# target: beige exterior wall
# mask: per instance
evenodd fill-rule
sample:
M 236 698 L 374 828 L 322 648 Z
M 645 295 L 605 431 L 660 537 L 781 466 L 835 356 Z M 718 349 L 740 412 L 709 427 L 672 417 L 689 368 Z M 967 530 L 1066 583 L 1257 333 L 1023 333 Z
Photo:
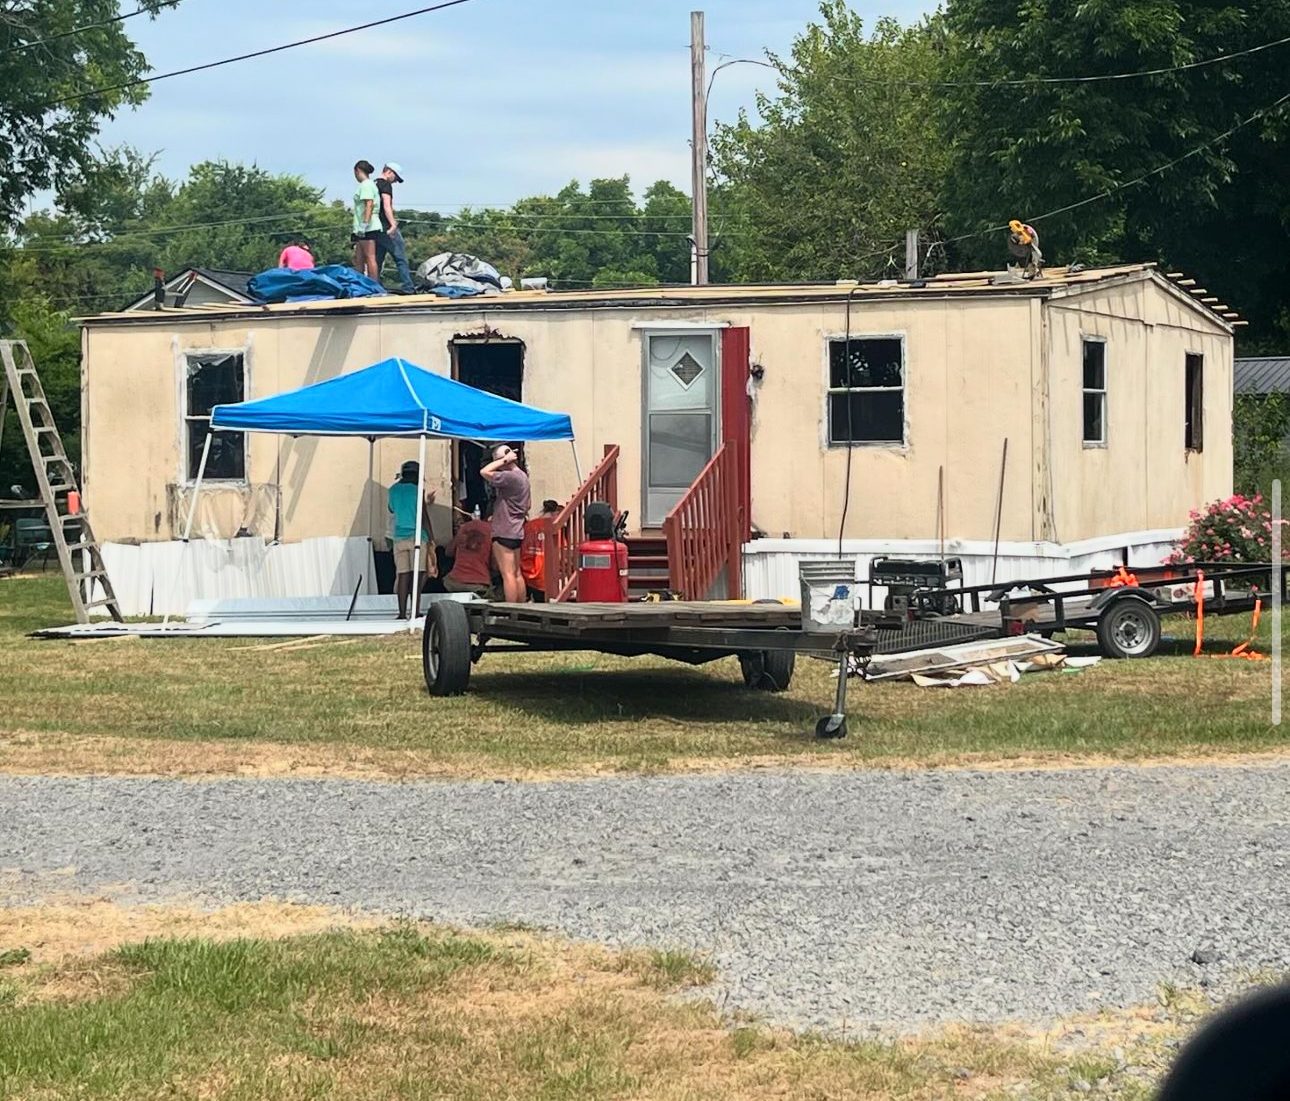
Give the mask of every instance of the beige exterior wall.
M 1230 337 L 1204 330 L 1193 311 L 1175 327 L 1156 321 L 1149 329 L 1115 291 L 1104 308 L 1074 313 L 1075 298 L 1050 307 L 1023 296 L 929 298 L 886 302 L 858 298 L 851 310 L 852 335 L 899 335 L 905 343 L 905 444 L 849 448 L 852 482 L 845 537 L 934 537 L 938 470 L 944 466 L 949 537 L 981 539 L 991 536 L 1003 439 L 1009 448 L 1001 535 L 1005 541 L 1043 538 L 1049 461 L 1041 430 L 1051 416 L 1056 533 L 1063 540 L 1182 522 L 1187 510 L 1230 482 Z M 597 461 L 606 443 L 620 445 L 619 503 L 640 518 L 642 322 L 749 326 L 752 360 L 765 368 L 752 414 L 752 521 L 770 536 L 835 538 L 842 511 L 849 449 L 826 446 L 827 340 L 846 334 L 842 303 L 756 304 L 717 308 L 611 309 L 505 312 L 463 306 L 418 313 L 369 312 L 90 326 L 85 339 L 85 494 L 101 539 L 172 539 L 185 501 L 181 419 L 185 352 L 246 349 L 248 397 L 263 397 L 335 376 L 395 354 L 447 375 L 452 337 L 491 330 L 524 343 L 524 401 L 571 414 L 584 472 Z M 275 484 L 281 483 L 281 536 L 286 539 L 385 531 L 384 491 L 402 460 L 416 455 L 416 441 L 377 441 L 374 480 L 369 482 L 366 440 L 249 437 L 249 488 L 216 486 L 203 496 L 198 530 L 227 537 L 241 527 L 273 535 Z M 1078 332 L 1102 326 L 1117 347 L 1111 447 L 1091 456 L 1080 447 Z M 1206 354 L 1206 449 L 1202 462 L 1181 452 L 1181 352 L 1176 395 L 1165 371 L 1147 377 L 1146 352 L 1165 361 L 1189 341 Z M 569 444 L 537 443 L 528 448 L 536 498 L 565 498 L 577 484 Z M 449 444 L 429 442 L 426 474 L 445 500 L 449 494 Z M 437 507 L 432 518 L 437 533 L 450 531 L 448 510 Z M 1149 404 L 1177 406 L 1177 416 L 1149 412 Z M 1044 353 L 1053 372 L 1045 407 Z
M 1140 280 L 1127 286 L 1088 292 L 1049 303 L 1045 308 L 1050 365 L 1053 496 L 1056 539 L 1065 542 L 1120 531 L 1146 530 L 1184 526 L 1189 509 L 1232 492 L 1232 339 L 1223 329 L 1154 281 Z M 1106 341 L 1107 429 L 1105 447 L 1084 444 L 1082 344 L 1085 337 Z M 1185 449 L 1185 354 L 1204 355 L 1204 447 L 1198 452 Z

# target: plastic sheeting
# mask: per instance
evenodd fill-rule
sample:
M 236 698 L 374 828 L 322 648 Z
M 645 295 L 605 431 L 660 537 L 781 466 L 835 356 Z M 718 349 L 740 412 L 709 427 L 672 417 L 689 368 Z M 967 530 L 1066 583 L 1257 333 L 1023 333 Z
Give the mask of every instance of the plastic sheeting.
M 252 277 L 248 284 L 248 292 L 260 302 L 273 303 L 327 299 L 340 299 L 379 296 L 388 293 L 381 284 L 344 265 L 327 265 L 309 269 L 295 270 L 288 268 L 269 269 Z
M 324 537 L 293 543 L 269 543 L 259 536 L 232 539 L 155 542 L 135 545 L 107 543 L 102 546 L 104 563 L 125 616 L 183 615 L 196 600 L 333 596 L 371 595 L 377 592 L 371 543 L 367 538 Z

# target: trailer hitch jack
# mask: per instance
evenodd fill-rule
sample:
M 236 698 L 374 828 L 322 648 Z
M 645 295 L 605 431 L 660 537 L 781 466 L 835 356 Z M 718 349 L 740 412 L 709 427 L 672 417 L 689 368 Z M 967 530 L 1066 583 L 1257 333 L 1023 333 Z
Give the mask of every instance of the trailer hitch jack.
M 837 739 L 846 738 L 848 731 L 845 710 L 847 685 L 850 669 L 851 656 L 849 648 L 843 644 L 838 643 L 839 659 L 837 675 L 837 685 L 833 713 L 821 717 L 817 722 L 815 728 L 815 737 L 825 739 Z

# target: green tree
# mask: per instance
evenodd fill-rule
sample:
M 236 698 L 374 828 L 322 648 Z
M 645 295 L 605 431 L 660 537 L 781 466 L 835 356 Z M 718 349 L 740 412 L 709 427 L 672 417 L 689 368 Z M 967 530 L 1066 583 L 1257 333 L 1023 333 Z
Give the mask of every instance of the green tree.
M 929 236 L 936 229 L 948 160 L 936 120 L 934 89 L 923 83 L 939 76 L 943 35 L 937 18 L 909 28 L 882 18 L 867 37 L 861 19 L 841 0 L 821 3 L 822 22 L 811 24 L 793 43 L 790 61 L 769 55 L 778 73 L 779 94 L 758 96 L 759 127 L 742 111 L 736 123 L 717 126 L 712 147 L 719 188 L 713 205 L 714 223 L 727 222 L 729 267 L 742 279 L 826 279 L 882 273 L 903 246 L 904 230 L 917 227 Z
M 1236 491 L 1245 494 L 1262 493 L 1268 496 L 1274 477 L 1290 482 L 1290 450 L 1286 447 L 1290 436 L 1290 395 L 1283 393 L 1264 394 L 1238 394 L 1234 396 L 1233 416 L 1234 484 Z
M 80 448 L 80 332 L 68 313 L 51 307 L 48 298 L 32 294 L 14 307 L 5 337 L 26 340 L 41 377 L 41 381 L 70 460 L 79 470 Z M 25 441 L 11 399 L 8 404 L 0 444 L 0 493 L 8 496 L 11 485 L 20 485 L 28 496 L 36 492 L 35 479 Z
M 667 181 L 660 180 L 651 185 L 645 193 L 640 219 L 641 247 L 653 260 L 653 270 L 661 283 L 688 284 L 690 280 L 691 246 L 688 237 L 692 228 L 692 205 L 689 197 Z
M 1271 49 L 1227 62 L 1154 76 L 1097 82 L 1008 85 L 1003 80 L 1124 73 L 1177 66 L 1237 52 L 1290 34 L 1290 4 L 1283 0 L 1100 0 L 1074 6 L 1032 0 L 949 0 L 947 77 L 965 85 L 948 91 L 942 100 L 945 136 L 953 158 L 946 197 L 953 228 L 959 232 L 978 231 L 1016 217 L 1036 222 L 1049 261 L 1160 259 L 1196 274 L 1251 318 L 1257 339 L 1268 339 L 1286 302 L 1290 263 L 1285 241 L 1290 222 L 1290 112 L 1282 106 L 1223 139 L 1225 133 L 1287 94 L 1284 77 L 1290 46 Z M 989 234 L 960 244 L 962 259 L 997 266 L 1002 253 L 1001 235 Z M 1075 203 L 1075 209 L 1041 217 Z M 1151 172 L 1142 183 L 1121 187 Z
M 148 73 L 147 61 L 128 36 L 128 22 L 105 22 L 119 14 L 118 0 L 12 0 L 0 6 L 0 181 L 0 199 L 6 229 L 16 222 L 24 199 L 33 191 L 49 188 L 70 196 L 86 194 L 75 189 L 96 166 L 93 140 L 104 121 L 122 107 L 140 104 L 148 95 L 147 85 L 99 91 L 136 80 Z M 176 4 L 179 0 L 142 0 L 141 7 L 152 14 Z M 66 33 L 93 24 L 100 24 L 74 34 Z

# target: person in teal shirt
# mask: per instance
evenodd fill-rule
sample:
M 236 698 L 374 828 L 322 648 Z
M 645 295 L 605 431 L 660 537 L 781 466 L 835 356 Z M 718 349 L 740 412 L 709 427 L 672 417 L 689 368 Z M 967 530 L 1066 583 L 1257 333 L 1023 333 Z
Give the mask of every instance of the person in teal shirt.
M 376 259 L 376 243 L 381 234 L 381 224 L 379 216 L 379 192 L 371 177 L 375 170 L 370 161 L 360 160 L 354 165 L 354 174 L 358 183 L 354 198 L 353 218 L 351 240 L 354 245 L 354 269 L 376 281 L 379 275 Z
M 408 618 L 408 602 L 411 591 L 415 557 L 418 541 L 415 537 L 419 464 L 415 461 L 408 461 L 401 466 L 400 479 L 388 490 L 388 508 L 393 517 L 392 540 L 396 574 L 395 590 L 398 601 L 398 619 Z M 421 550 L 422 577 L 433 577 L 437 575 L 437 561 L 429 527 L 428 514 L 436 493 L 432 490 L 426 493 L 422 503 Z M 419 616 L 421 594 L 424 584 L 423 580 L 418 583 L 413 617 Z

